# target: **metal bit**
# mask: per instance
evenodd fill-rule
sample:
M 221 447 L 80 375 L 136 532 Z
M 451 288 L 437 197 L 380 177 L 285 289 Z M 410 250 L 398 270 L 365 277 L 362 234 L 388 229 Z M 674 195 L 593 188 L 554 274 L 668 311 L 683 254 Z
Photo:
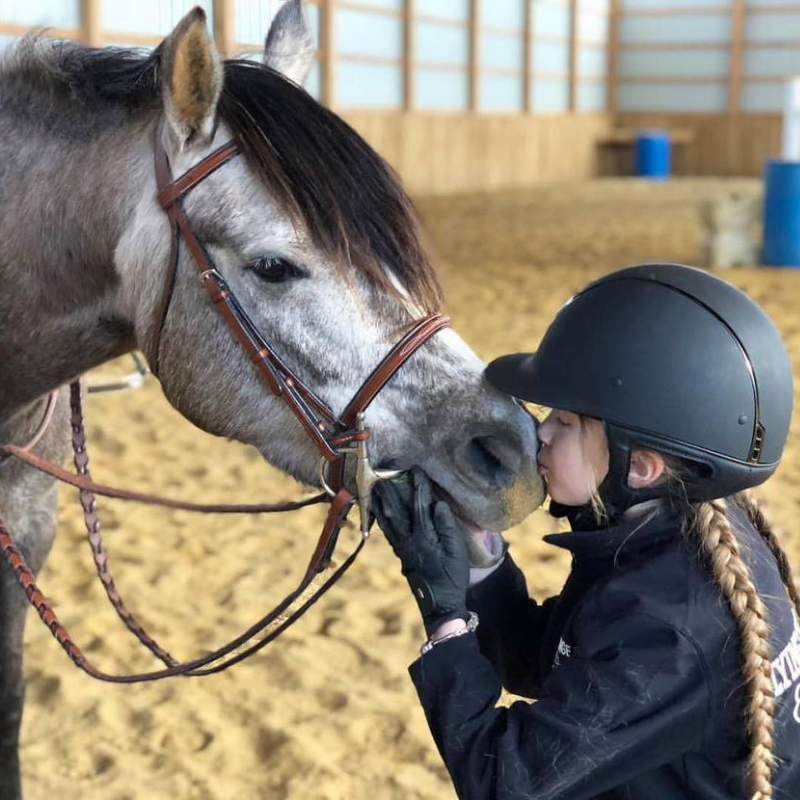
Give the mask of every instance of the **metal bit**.
M 369 522 L 371 503 L 371 495 L 373 487 L 380 481 L 396 478 L 403 474 L 404 470 L 375 470 L 370 462 L 367 444 L 369 440 L 365 439 L 357 441 L 356 454 L 356 484 L 358 496 L 357 500 L 359 505 L 362 535 L 365 539 L 369 537 Z M 366 430 L 364 412 L 357 414 L 357 430 L 362 431 Z

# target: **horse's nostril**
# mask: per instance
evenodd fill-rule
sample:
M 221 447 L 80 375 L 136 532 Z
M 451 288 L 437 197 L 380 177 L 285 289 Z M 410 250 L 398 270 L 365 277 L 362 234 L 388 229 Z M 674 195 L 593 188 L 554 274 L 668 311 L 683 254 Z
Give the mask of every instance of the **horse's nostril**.
M 499 488 L 511 486 L 514 482 L 515 470 L 509 464 L 509 457 L 508 446 L 492 436 L 479 436 L 470 440 L 466 447 L 466 456 L 470 465 L 480 477 Z

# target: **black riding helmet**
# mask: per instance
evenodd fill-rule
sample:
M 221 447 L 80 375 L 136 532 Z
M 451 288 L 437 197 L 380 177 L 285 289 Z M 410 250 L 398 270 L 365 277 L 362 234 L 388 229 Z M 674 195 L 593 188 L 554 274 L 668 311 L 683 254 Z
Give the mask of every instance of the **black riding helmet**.
M 611 519 L 635 503 L 667 494 L 664 486 L 639 491 L 628 486 L 631 449 L 637 444 L 688 460 L 694 468 L 685 489 L 688 501 L 697 502 L 722 497 L 762 483 L 777 469 L 787 436 L 793 401 L 792 377 L 788 355 L 779 333 L 765 313 L 743 292 L 707 272 L 680 265 L 656 264 L 623 269 L 596 280 L 566 303 L 550 325 L 537 352 L 506 355 L 488 364 L 485 375 L 493 386 L 517 398 L 603 420 L 609 444 L 609 473 L 598 490 Z

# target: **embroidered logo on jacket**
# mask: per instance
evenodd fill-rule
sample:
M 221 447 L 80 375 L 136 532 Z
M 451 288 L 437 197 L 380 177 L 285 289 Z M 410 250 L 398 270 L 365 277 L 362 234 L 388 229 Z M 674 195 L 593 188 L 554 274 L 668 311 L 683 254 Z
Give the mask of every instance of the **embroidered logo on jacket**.
M 571 657 L 572 645 L 565 642 L 562 636 L 560 640 L 554 657 L 553 666 L 560 666 L 562 657 L 567 658 Z
M 781 652 L 772 662 L 772 677 L 776 699 L 780 698 L 783 694 L 790 690 L 800 676 L 800 628 L 796 619 L 793 633 L 788 643 Z M 795 720 L 800 724 L 800 683 L 794 690 L 794 699 L 795 703 L 794 714 Z
M 800 684 L 797 685 L 795 692 L 795 701 L 794 718 L 797 723 L 800 724 Z

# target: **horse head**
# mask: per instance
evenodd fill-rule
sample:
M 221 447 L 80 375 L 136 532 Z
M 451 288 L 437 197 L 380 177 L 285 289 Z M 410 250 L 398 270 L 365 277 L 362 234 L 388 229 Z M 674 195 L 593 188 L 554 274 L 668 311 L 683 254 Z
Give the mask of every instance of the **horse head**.
M 183 208 L 210 259 L 271 347 L 306 386 L 339 414 L 364 379 L 416 317 L 438 310 L 442 293 L 421 244 L 414 210 L 391 169 L 345 122 L 311 98 L 300 86 L 314 56 L 299 0 L 291 0 L 278 12 L 267 35 L 263 63 L 220 60 L 199 7 L 188 13 L 139 70 L 137 80 L 150 82 L 162 105 L 150 118 L 146 138 L 158 136 L 176 178 L 231 139 L 241 151 L 183 198 Z M 167 314 L 157 320 L 171 241 L 170 222 L 157 200 L 151 150 L 137 167 L 141 177 L 114 252 L 120 309 L 133 323 L 137 344 L 158 361 L 158 374 L 167 399 L 201 429 L 255 446 L 270 463 L 306 483 L 317 483 L 318 452 L 283 401 L 267 391 L 254 366 L 209 303 L 186 247 L 181 248 Z M 420 465 L 474 524 L 500 530 L 518 522 L 542 501 L 543 491 L 536 467 L 535 422 L 521 406 L 492 389 L 483 378 L 483 363 L 455 332 L 448 328 L 429 340 L 387 384 L 366 412 L 372 462 L 399 468 Z

